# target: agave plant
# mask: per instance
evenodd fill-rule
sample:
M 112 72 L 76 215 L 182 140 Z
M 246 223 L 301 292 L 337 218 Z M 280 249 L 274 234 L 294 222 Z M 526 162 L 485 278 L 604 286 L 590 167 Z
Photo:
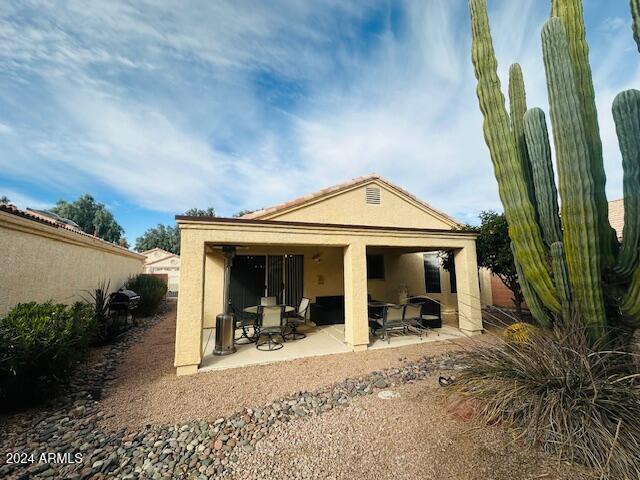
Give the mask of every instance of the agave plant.
M 525 299 L 537 321 L 546 326 L 575 315 L 582 319 L 592 340 L 599 339 L 613 327 L 629 326 L 640 327 L 640 90 L 622 91 L 614 100 L 612 109 L 622 157 L 625 213 L 624 240 L 621 244 L 609 223 L 602 149 L 586 39 L 581 0 L 552 0 L 551 16 L 542 29 L 542 46 L 558 175 L 557 186 L 554 178 L 548 129 L 544 112 L 539 108 L 528 109 L 521 67 L 514 63 L 509 70 L 508 112 L 497 73 L 497 63 L 492 42 L 485 0 L 469 0 L 472 28 L 472 59 L 477 80 L 477 93 L 484 120 L 483 126 L 509 227 L 509 233 Z M 640 0 L 631 0 L 635 36 L 640 45 L 638 34 Z

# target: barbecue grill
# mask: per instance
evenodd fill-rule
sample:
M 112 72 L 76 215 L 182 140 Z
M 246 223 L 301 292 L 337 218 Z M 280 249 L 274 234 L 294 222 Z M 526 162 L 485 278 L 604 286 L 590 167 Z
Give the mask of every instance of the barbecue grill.
M 132 321 L 135 323 L 135 314 L 140 302 L 140 295 L 131 290 L 122 289 L 112 293 L 110 297 L 109 307 L 110 313 L 114 315 L 116 321 L 123 320 L 125 328 L 130 314 Z

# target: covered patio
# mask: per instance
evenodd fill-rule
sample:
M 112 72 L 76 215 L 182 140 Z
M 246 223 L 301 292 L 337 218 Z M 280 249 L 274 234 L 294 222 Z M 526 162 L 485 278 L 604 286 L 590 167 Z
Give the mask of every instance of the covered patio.
M 178 306 L 175 365 L 178 374 L 191 374 L 201 370 L 221 369 L 312 356 L 390 347 L 452 339 L 481 332 L 482 328 L 479 287 L 474 235 L 454 230 L 366 225 L 347 225 L 276 220 L 177 217 L 181 232 L 181 295 Z M 281 350 L 269 352 L 258 351 L 253 344 L 239 345 L 235 354 L 220 357 L 213 354 L 215 316 L 225 311 L 224 288 L 225 260 L 221 248 L 233 246 L 235 251 L 235 276 L 239 276 L 243 264 L 245 282 L 254 286 L 234 290 L 233 269 L 230 296 L 237 312 L 257 302 L 257 292 L 271 293 L 277 291 L 281 303 L 295 306 L 301 297 L 309 298 L 314 305 L 330 302 L 334 308 L 329 315 L 312 314 L 301 328 L 308 336 L 304 339 L 286 342 Z M 370 335 L 370 299 L 397 305 L 411 297 L 425 295 L 441 304 L 443 325 L 422 338 L 416 335 L 394 336 L 387 342 Z M 427 293 L 425 273 L 420 274 L 423 255 L 443 250 L 454 251 L 455 277 L 451 279 L 451 287 L 443 288 L 440 293 Z M 271 279 L 272 272 L 289 272 L 281 282 Z M 372 274 L 382 268 L 383 274 Z M 252 269 L 258 271 L 247 276 Z

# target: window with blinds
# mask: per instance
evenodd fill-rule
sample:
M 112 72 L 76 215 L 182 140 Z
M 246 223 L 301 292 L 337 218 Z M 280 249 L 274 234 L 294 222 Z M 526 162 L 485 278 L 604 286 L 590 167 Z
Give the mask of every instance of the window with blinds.
M 365 195 L 367 204 L 379 204 L 381 203 L 381 199 L 380 190 L 378 187 L 366 187 L 366 191 Z

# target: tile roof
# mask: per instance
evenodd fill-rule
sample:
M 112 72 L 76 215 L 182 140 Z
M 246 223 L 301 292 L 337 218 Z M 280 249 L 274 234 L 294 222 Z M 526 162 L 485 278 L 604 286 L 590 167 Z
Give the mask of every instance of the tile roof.
M 93 239 L 111 246 L 133 254 L 139 255 L 139 254 L 121 246 L 107 241 L 93 235 L 86 233 L 78 228 L 72 226 L 61 221 L 57 221 L 54 219 L 41 214 L 33 210 L 22 210 L 11 204 L 4 204 L 0 203 L 0 212 L 3 212 L 45 225 L 55 228 L 63 229 L 72 233 Z
M 459 222 L 447 214 L 433 207 L 402 188 L 383 178 L 377 174 L 373 173 L 368 175 L 357 177 L 345 182 L 332 186 L 323 189 L 274 206 L 255 211 L 244 215 L 238 218 L 245 219 L 258 219 L 296 207 L 331 194 L 345 190 L 358 185 L 367 183 L 373 180 L 376 180 L 401 193 L 425 208 L 434 212 L 443 217 L 453 224 L 460 225 Z
M 624 223 L 624 199 L 619 199 L 608 202 L 609 212 L 609 220 L 610 224 L 616 231 L 618 238 L 622 239 Z

